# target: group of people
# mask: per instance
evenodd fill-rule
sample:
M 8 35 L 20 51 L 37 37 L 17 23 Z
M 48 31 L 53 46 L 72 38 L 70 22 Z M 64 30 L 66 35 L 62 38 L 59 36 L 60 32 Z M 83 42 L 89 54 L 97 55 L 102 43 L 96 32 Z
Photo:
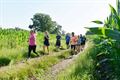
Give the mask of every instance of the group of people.
M 81 34 L 77 36 L 76 36 L 74 32 L 72 32 L 71 37 L 69 33 L 66 35 L 66 42 L 67 48 L 69 48 L 71 44 L 71 51 L 74 53 L 72 54 L 78 53 L 83 50 L 86 40 L 85 36 L 81 36 L 83 35 Z
M 79 53 L 79 52 L 83 50 L 85 43 L 86 39 L 84 35 L 83 37 L 82 34 L 81 34 L 77 36 L 76 37 L 73 31 L 71 35 L 69 34 L 70 33 L 66 34 L 65 38 L 66 42 L 66 46 L 68 50 L 69 49 L 71 45 L 71 51 Z M 38 57 L 39 55 L 36 51 L 36 34 L 34 30 L 31 30 L 30 32 L 29 41 L 28 39 L 29 44 L 28 53 L 28 58 L 30 58 L 31 52 L 32 50 Z M 43 48 L 43 52 L 46 52 L 46 48 L 47 50 L 48 55 L 49 53 L 49 48 L 50 44 L 49 39 L 49 35 L 47 31 L 45 31 L 44 34 L 44 40 L 43 44 L 44 44 Z M 55 46 L 58 48 L 62 47 L 61 46 L 61 38 L 62 38 L 60 34 L 57 34 L 56 38 L 56 42 Z

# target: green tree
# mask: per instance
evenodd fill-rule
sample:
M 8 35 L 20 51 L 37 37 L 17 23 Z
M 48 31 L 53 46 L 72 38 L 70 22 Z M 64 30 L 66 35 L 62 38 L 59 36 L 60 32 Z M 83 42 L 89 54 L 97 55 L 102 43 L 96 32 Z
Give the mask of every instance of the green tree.
M 37 14 L 33 15 L 33 19 L 32 17 L 31 19 L 33 23 L 33 25 L 29 25 L 30 30 L 31 29 L 35 29 L 35 30 L 43 32 L 47 30 L 48 32 L 56 34 L 54 33 L 60 33 L 62 29 L 62 26 L 57 23 L 56 21 L 52 21 L 52 19 L 49 15 L 41 13 L 35 13 Z
M 33 21 L 32 29 L 33 27 L 35 30 L 43 32 L 47 30 L 47 31 L 51 32 L 51 30 L 55 28 L 55 27 L 54 23 L 49 15 L 41 13 L 37 13 L 33 16 L 34 17 L 30 19 Z

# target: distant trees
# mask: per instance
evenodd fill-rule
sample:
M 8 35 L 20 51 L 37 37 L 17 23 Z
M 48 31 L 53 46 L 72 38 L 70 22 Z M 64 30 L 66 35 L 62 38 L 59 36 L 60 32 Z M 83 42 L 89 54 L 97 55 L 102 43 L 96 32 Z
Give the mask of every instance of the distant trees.
M 53 33 L 60 33 L 62 29 L 62 26 L 57 23 L 56 21 L 52 21 L 52 19 L 49 15 L 41 13 L 35 13 L 37 14 L 33 15 L 33 19 L 32 17 L 31 19 L 33 23 L 33 25 L 29 25 L 30 30 L 31 29 L 35 29 L 35 30 L 43 32 L 47 30 L 48 32 Z

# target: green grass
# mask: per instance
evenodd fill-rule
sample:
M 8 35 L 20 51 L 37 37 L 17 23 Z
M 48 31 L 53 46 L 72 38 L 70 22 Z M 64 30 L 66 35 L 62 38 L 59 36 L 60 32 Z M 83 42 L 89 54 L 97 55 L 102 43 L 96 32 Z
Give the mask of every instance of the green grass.
M 65 58 L 59 58 L 59 56 L 63 56 L 69 53 L 69 51 L 67 50 L 65 51 L 60 52 L 56 53 L 53 53 L 53 55 L 44 56 L 40 58 L 34 59 L 28 60 L 30 61 L 25 61 L 25 63 L 18 63 L 20 64 L 11 65 L 1 68 L 0 71 L 1 75 L 0 73 L 0 80 L 26 80 L 32 78 L 30 77 L 34 77 L 38 79 L 43 75 L 44 75 L 46 70 L 49 70 L 47 69 L 57 63 L 63 59 Z M 70 56 L 70 55 L 71 54 L 67 55 Z
M 62 60 L 67 58 L 71 55 L 70 52 L 71 51 L 63 51 L 65 47 L 65 43 L 64 36 L 62 36 L 62 45 L 61 49 L 57 50 L 56 51 L 55 44 L 55 40 L 56 42 L 55 35 L 51 34 L 50 35 L 50 45 L 51 43 L 50 49 L 51 55 L 42 56 L 43 54 L 42 50 L 43 42 L 43 33 L 37 33 L 37 52 L 43 57 L 38 58 L 34 58 L 37 56 L 33 54 L 31 55 L 32 59 L 25 61 L 26 60 L 28 48 L 28 44 L 27 39 L 28 41 L 29 32 L 24 30 L 4 29 L 5 30 L 0 30 L 0 39 L 1 37 L 0 44 L 0 66 L 4 66 L 6 67 L 1 67 L 0 72 L 0 80 L 27 80 L 35 78 L 39 80 L 41 80 L 42 76 L 45 74 L 48 69 Z M 105 79 L 108 74 L 110 79 L 111 80 L 118 80 L 120 79 L 119 74 L 120 76 L 120 68 L 119 70 L 120 62 L 120 39 L 119 34 L 120 36 L 120 32 L 107 29 L 102 30 L 102 28 L 92 28 L 94 29 L 90 29 L 89 33 L 87 33 L 87 43 L 85 50 L 75 59 L 74 63 L 69 66 L 68 68 L 63 71 L 60 72 L 57 76 L 57 80 L 99 80 L 103 78 Z M 106 59 L 108 60 L 104 62 L 106 66 L 105 67 L 103 67 L 102 60 L 103 62 L 105 58 Z M 108 70 L 104 70 L 107 65 L 107 67 L 111 68 Z M 103 70 L 103 72 L 102 73 L 98 73 L 98 71 L 102 71 Z M 109 76 L 109 75 L 113 75 L 111 76 Z M 24 60 L 24 63 L 21 62 L 23 62 Z
M 1 37 L 0 44 L 0 67 L 1 65 L 0 74 L 0 80 L 28 80 L 32 78 L 36 78 L 39 79 L 42 75 L 46 74 L 45 73 L 48 69 L 49 68 L 60 61 L 70 56 L 69 52 L 68 50 L 64 51 L 65 42 L 64 38 L 65 39 L 63 35 L 62 38 L 62 42 L 61 42 L 63 47 L 58 52 L 54 52 L 56 39 L 56 35 L 54 34 L 50 34 L 50 55 L 47 55 L 43 56 L 43 50 L 42 52 L 43 44 L 43 39 L 44 41 L 43 35 L 45 34 L 37 32 L 37 51 L 40 55 L 40 57 L 36 58 L 38 57 L 34 54 L 31 54 L 31 56 L 32 58 L 27 61 L 26 61 L 28 50 L 28 43 L 29 31 L 24 30 L 6 29 L 0 29 L 0 39 Z

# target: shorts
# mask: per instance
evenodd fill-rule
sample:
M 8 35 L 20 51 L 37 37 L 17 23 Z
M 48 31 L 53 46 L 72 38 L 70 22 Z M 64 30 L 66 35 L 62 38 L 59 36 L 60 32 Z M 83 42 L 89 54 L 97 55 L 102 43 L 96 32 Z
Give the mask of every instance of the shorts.
M 82 44 L 77 44 L 77 46 L 80 46 Z
M 69 45 L 69 42 L 66 42 L 66 45 Z
M 28 51 L 32 51 L 32 49 L 35 53 L 36 49 L 36 45 L 29 45 L 28 49 L 30 50 Z
M 85 45 L 85 42 L 82 42 L 81 45 Z
M 49 41 L 44 41 L 44 45 L 47 46 L 49 46 L 49 44 L 50 46 Z
M 71 49 L 74 49 L 75 51 L 76 45 L 71 45 Z
M 56 46 L 59 46 L 60 48 L 61 44 L 60 40 L 57 40 L 56 42 Z

